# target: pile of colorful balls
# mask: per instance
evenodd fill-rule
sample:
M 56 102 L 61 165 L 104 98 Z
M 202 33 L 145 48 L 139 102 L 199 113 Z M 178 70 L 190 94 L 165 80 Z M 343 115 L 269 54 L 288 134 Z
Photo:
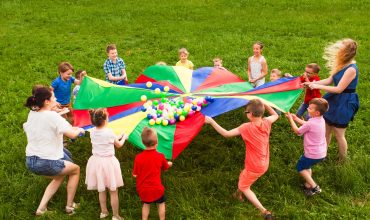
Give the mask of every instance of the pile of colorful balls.
M 207 106 L 214 101 L 214 98 L 210 96 L 193 98 L 194 97 L 180 97 L 170 98 L 166 97 L 165 92 L 169 92 L 169 88 L 166 85 L 163 89 L 164 91 L 163 95 L 161 99 L 151 100 L 147 100 L 147 97 L 145 95 L 141 96 L 141 100 L 145 102 L 143 105 L 141 110 L 147 114 L 148 124 L 152 126 L 156 124 L 165 126 L 174 124 L 178 121 L 184 121 L 188 117 L 190 117 L 203 108 Z M 162 93 L 158 87 L 155 91 L 157 93 Z

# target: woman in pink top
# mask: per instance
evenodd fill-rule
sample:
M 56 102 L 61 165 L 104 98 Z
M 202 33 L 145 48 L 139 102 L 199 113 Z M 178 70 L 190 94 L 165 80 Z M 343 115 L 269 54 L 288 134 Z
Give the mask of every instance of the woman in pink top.
M 310 117 L 308 121 L 304 121 L 297 116 L 293 114 L 288 113 L 287 116 L 289 120 L 294 132 L 298 135 L 304 135 L 304 155 L 301 156 L 296 166 L 296 169 L 305 180 L 304 191 L 307 196 L 311 196 L 321 192 L 321 188 L 315 182 L 312 177 L 312 172 L 311 167 L 316 164 L 322 161 L 326 157 L 327 151 L 327 145 L 325 135 L 325 121 L 322 116 L 328 109 L 328 103 L 325 99 L 321 98 L 313 98 L 309 103 L 307 110 Z M 301 124 L 302 126 L 298 128 L 295 122 Z
M 205 122 L 211 125 L 218 133 L 227 138 L 241 135 L 246 145 L 246 150 L 245 167 L 239 177 L 238 189 L 242 192 L 253 205 L 260 210 L 265 219 L 273 219 L 271 212 L 264 208 L 254 193 L 250 188 L 253 183 L 267 171 L 269 164 L 269 139 L 272 123 L 276 121 L 279 117 L 277 113 L 269 106 L 265 105 L 258 99 L 254 99 L 247 104 L 245 113 L 250 122 L 244 123 L 238 127 L 228 131 L 223 128 L 219 125 L 211 118 L 207 116 Z M 265 107 L 271 116 L 263 118 Z M 240 194 L 240 199 L 242 199 Z

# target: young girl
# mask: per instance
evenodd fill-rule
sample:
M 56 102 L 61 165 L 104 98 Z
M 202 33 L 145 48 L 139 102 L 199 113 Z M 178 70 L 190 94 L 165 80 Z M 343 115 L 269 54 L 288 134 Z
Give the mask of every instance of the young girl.
M 90 111 L 91 123 L 97 127 L 91 130 L 90 135 L 92 146 L 92 151 L 93 155 L 89 158 L 86 169 L 86 178 L 85 182 L 88 190 L 98 190 L 99 194 L 99 200 L 101 209 L 100 218 L 106 218 L 109 214 L 106 204 L 106 187 L 109 191 L 113 215 L 112 220 L 119 220 L 123 219 L 119 214 L 119 210 L 118 187 L 124 186 L 119 161 L 114 155 L 114 146 L 118 148 L 122 147 L 127 137 L 124 133 L 118 137 L 107 127 L 108 121 L 108 113 L 106 109 L 98 109 Z
M 253 51 L 254 55 L 248 58 L 248 69 L 247 71 L 248 75 L 248 79 L 253 85 L 255 87 L 259 86 L 265 83 L 265 76 L 267 75 L 268 69 L 266 61 L 262 53 L 263 46 L 262 42 L 257 42 L 253 44 Z
M 182 48 L 180 49 L 179 50 L 179 59 L 180 59 L 176 64 L 176 66 L 182 66 L 187 68 L 193 70 L 194 66 L 194 64 L 189 60 L 188 59 L 189 53 L 186 48 Z
M 354 117 L 359 108 L 359 99 L 356 90 L 358 82 L 359 72 L 357 65 L 354 59 L 357 51 L 357 42 L 351 39 L 343 39 L 331 44 L 325 48 L 325 53 L 324 57 L 327 61 L 327 66 L 330 70 L 330 75 L 328 78 L 315 82 L 310 82 L 304 83 L 312 89 L 320 89 L 328 92 L 322 97 L 328 101 L 330 107 L 328 111 L 323 115 L 326 123 L 326 140 L 328 145 L 330 144 L 332 132 L 334 132 L 339 148 L 339 159 L 342 161 L 346 159 L 347 151 L 347 142 L 345 138 L 345 132 L 349 123 Z

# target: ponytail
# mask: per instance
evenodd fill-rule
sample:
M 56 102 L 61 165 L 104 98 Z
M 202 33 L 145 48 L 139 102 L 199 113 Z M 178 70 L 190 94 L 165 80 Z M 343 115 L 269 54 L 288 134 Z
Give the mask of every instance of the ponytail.
M 25 106 L 29 108 L 34 111 L 37 111 L 41 109 L 44 105 L 45 100 L 51 100 L 49 99 L 53 96 L 52 95 L 51 89 L 45 86 L 36 85 L 32 90 L 32 96 L 28 97 L 26 101 Z

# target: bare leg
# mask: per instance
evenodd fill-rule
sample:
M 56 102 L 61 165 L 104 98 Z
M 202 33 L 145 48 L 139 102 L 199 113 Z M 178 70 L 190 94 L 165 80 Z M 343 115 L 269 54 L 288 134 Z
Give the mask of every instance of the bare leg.
M 162 203 L 158 204 L 157 203 L 158 209 L 159 219 L 161 220 L 165 220 L 165 202 Z
M 114 216 L 119 216 L 119 204 L 118 193 L 118 189 L 115 191 L 110 191 L 110 196 L 111 204 L 113 215 Z
M 68 176 L 67 191 L 67 206 L 71 207 L 73 204 L 75 194 L 78 186 L 80 171 L 80 167 L 77 165 L 73 163 L 68 161 L 64 161 L 65 165 L 65 167 L 61 173 L 60 176 L 64 176 L 66 175 Z
M 339 153 L 339 158 L 341 161 L 345 161 L 347 154 L 347 142 L 345 138 L 345 134 L 346 128 L 333 128 L 335 136 L 337 141 Z
M 265 213 L 266 210 L 260 202 L 256 196 L 253 191 L 250 190 L 250 188 L 246 189 L 248 190 L 243 191 L 243 192 L 246 197 L 255 207 L 261 211 L 261 213 Z
M 54 176 L 50 183 L 49 184 L 46 188 L 37 210 L 44 211 L 47 207 L 48 202 L 49 202 L 52 197 L 57 191 L 64 180 L 64 176 Z
M 102 191 L 104 192 L 99 192 L 99 201 L 101 209 L 101 213 L 108 214 L 107 203 L 106 205 L 107 200 L 106 191 Z
M 312 178 L 312 170 L 310 169 L 307 169 L 300 171 L 300 174 L 305 180 L 308 185 L 306 185 L 306 187 L 309 186 L 311 186 L 307 188 L 312 188 L 316 187 L 317 184 L 316 184 Z
M 147 220 L 150 212 L 150 204 L 145 204 L 144 202 L 142 209 L 142 220 Z
M 326 135 L 326 141 L 328 146 L 330 145 L 331 139 L 333 128 L 333 126 L 331 126 L 326 123 L 325 126 L 326 124 L 326 132 L 325 137 Z

